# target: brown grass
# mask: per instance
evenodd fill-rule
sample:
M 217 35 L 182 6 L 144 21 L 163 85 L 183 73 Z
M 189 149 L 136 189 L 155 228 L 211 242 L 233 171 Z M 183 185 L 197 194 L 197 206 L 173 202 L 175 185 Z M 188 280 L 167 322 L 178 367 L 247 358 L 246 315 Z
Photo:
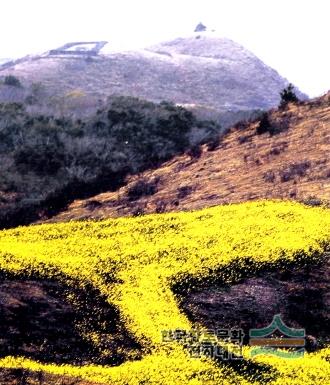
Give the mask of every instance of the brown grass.
M 274 135 L 267 133 L 257 136 L 256 129 L 258 122 L 252 123 L 243 129 L 233 128 L 214 151 L 209 151 L 205 145 L 199 158 L 193 158 L 187 154 L 178 157 L 162 165 L 159 169 L 148 171 L 139 176 L 130 177 L 126 186 L 115 192 L 99 194 L 91 199 L 99 204 L 91 206 L 84 200 L 74 201 L 66 210 L 51 220 L 54 221 L 65 221 L 73 219 L 115 217 L 135 214 L 197 209 L 209 206 L 260 199 L 290 199 L 302 201 L 330 201 L 330 93 L 321 98 L 295 105 L 289 105 L 285 111 L 274 110 L 269 113 L 270 121 L 283 131 Z M 133 202 L 129 201 L 127 193 L 132 186 L 140 177 L 147 182 L 159 178 L 157 190 L 153 195 L 143 196 Z

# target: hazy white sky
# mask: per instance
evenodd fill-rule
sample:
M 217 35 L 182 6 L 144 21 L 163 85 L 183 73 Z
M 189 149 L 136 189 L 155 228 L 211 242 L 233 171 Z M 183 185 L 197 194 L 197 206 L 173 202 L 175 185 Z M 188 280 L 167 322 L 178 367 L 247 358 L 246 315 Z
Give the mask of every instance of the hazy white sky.
M 330 89 L 330 0 L 181 0 L 12 0 L 0 0 L 0 57 L 17 57 L 32 53 L 45 51 L 71 41 L 88 40 L 107 40 L 117 48 L 125 49 L 145 46 L 192 32 L 196 24 L 201 21 L 221 35 L 233 39 L 247 48 L 310 96 L 320 95 Z

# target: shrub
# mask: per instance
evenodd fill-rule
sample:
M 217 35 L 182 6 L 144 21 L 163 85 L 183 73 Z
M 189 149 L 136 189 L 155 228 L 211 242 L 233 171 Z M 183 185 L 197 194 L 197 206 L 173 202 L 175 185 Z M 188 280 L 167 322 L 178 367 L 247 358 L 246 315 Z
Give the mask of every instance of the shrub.
M 216 136 L 214 139 L 210 140 L 207 144 L 207 151 L 214 151 L 220 146 L 221 142 L 221 138 L 220 136 Z
M 178 188 L 177 198 L 180 199 L 182 199 L 186 197 L 191 194 L 193 190 L 192 186 L 183 186 Z
M 286 141 L 281 141 L 283 142 L 277 143 L 277 145 L 271 148 L 267 154 L 271 156 L 277 156 L 286 151 L 286 150 L 288 146 L 288 142 Z
M 100 201 L 93 199 L 89 200 L 84 204 L 84 207 L 90 210 L 92 210 L 96 209 L 100 207 L 102 207 L 102 203 Z
M 263 114 L 256 129 L 257 134 L 260 135 L 268 132 L 271 134 L 273 133 L 273 129 L 271 123 L 270 124 L 268 113 L 263 113 Z
M 270 171 L 265 172 L 263 176 L 263 178 L 266 182 L 271 183 L 273 183 L 275 180 L 276 176 L 274 172 L 270 170 Z
M 137 207 L 133 209 L 132 212 L 132 216 L 135 217 L 141 216 L 145 214 L 144 208 L 142 207 Z
M 302 203 L 308 206 L 314 207 L 319 206 L 321 206 L 323 202 L 322 201 L 322 200 L 314 196 L 310 196 L 306 199 L 302 200 Z
M 187 151 L 187 153 L 191 158 L 192 159 L 196 159 L 200 158 L 202 153 L 202 149 L 200 145 L 196 145 Z
M 296 176 L 303 177 L 305 176 L 307 171 L 310 167 L 311 165 L 309 161 L 303 161 L 305 162 L 296 163 L 292 164 L 288 167 L 280 172 L 281 180 L 281 182 L 286 182 L 291 180 L 295 178 Z
M 162 213 L 166 211 L 166 206 L 167 206 L 166 202 L 162 200 L 158 200 L 156 203 L 156 207 L 155 212 L 158 213 Z
M 4 84 L 10 86 L 16 87 L 20 87 L 22 86 L 20 80 L 16 77 L 12 75 L 6 75 L 4 79 Z
M 251 142 L 252 137 L 250 136 L 252 135 L 241 135 L 243 136 L 239 136 L 238 139 L 239 144 L 243 144 L 249 142 Z
M 299 101 L 299 100 L 294 90 L 294 86 L 290 83 L 287 87 L 282 90 L 280 94 L 281 99 L 280 103 L 279 108 L 285 108 L 291 101 L 291 103 L 295 103 Z
M 44 145 L 30 146 L 25 146 L 15 151 L 14 156 L 15 165 L 24 173 L 30 171 L 34 172 L 40 176 L 47 175 L 53 175 L 59 170 L 62 165 L 62 161 L 63 155 L 61 151 L 51 146 Z
M 149 196 L 154 194 L 158 191 L 157 190 L 158 179 L 156 178 L 148 182 L 146 179 L 141 179 L 136 182 L 131 186 L 128 188 L 127 195 L 128 196 L 130 200 L 137 200 L 143 196 Z
M 234 129 L 237 130 L 244 130 L 248 128 L 251 122 L 247 120 L 242 120 L 238 122 L 234 125 Z

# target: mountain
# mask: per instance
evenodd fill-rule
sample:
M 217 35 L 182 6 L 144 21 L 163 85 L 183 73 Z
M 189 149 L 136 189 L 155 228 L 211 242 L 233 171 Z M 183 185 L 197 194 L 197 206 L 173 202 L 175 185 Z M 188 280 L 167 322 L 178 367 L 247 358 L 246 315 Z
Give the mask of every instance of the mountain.
M 126 185 L 117 191 L 97 195 L 87 200 L 77 200 L 51 221 L 65 221 L 73 219 L 114 217 L 168 211 L 177 211 L 197 209 L 215 205 L 262 199 L 298 200 L 313 205 L 330 202 L 330 92 L 325 96 L 306 102 L 290 104 L 284 109 L 272 110 L 260 120 L 249 123 L 238 124 L 218 141 L 176 157 L 159 168 L 129 178 Z
M 104 42 L 82 42 L 70 43 L 39 56 L 28 56 L 0 67 L 0 78 L 10 74 L 19 78 L 24 86 L 21 92 L 21 100 L 32 94 L 40 102 L 45 102 L 45 95 L 51 96 L 51 103 L 61 103 L 64 109 L 75 102 L 83 110 L 99 103 L 110 95 L 125 95 L 139 97 L 156 102 L 167 100 L 192 108 L 221 112 L 271 108 L 278 104 L 280 92 L 289 82 L 240 45 L 226 38 L 216 36 L 208 32 L 197 32 L 190 36 L 179 38 L 140 50 L 120 52 L 112 50 L 111 45 Z M 0 101 L 6 100 L 8 89 L 0 89 Z
M 0 58 L 0 66 L 10 61 L 12 60 L 8 58 Z

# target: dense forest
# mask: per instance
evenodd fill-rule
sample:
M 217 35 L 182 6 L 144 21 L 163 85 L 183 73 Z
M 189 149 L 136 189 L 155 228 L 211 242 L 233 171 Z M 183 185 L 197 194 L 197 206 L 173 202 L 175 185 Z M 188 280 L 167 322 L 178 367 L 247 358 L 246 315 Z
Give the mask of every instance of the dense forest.
M 126 175 L 130 173 L 137 173 L 148 168 L 153 167 L 177 154 L 184 152 L 216 137 L 221 130 L 220 125 L 212 121 L 202 121 L 196 118 L 192 112 L 168 102 L 154 103 L 130 97 L 113 97 L 93 115 L 82 119 L 77 119 L 32 113 L 27 110 L 25 103 L 0 103 L 0 159 L 1 163 L 0 184 L 0 226 L 5 227 L 31 222 L 44 215 L 50 215 L 66 205 L 71 199 L 87 196 L 108 189 L 114 189 L 123 183 Z

